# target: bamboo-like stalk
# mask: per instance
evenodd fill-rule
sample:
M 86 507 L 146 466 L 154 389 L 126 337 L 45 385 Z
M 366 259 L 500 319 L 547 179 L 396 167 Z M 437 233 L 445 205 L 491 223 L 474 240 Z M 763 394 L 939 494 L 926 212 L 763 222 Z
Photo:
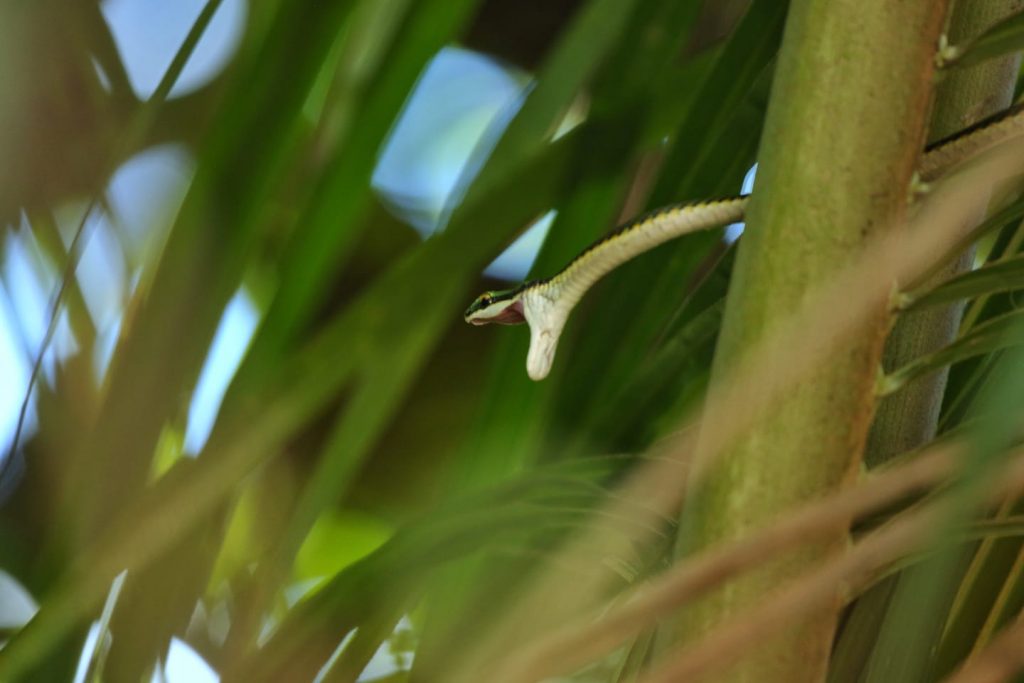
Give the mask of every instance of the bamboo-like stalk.
M 1011 101 L 1020 57 L 1015 55 L 950 73 L 939 83 L 929 134 L 931 140 L 942 139 L 1008 106 Z M 865 460 L 869 466 L 881 464 L 900 452 L 920 447 L 935 436 L 948 373 L 947 367 L 909 385 L 901 391 L 885 398 L 879 404 L 865 453 Z M 948 344 L 956 337 L 964 307 L 959 303 L 903 315 L 896 322 L 885 349 L 883 366 L 889 370 Z M 879 634 L 886 613 L 878 606 L 889 603 L 899 591 L 897 577 L 893 576 L 875 586 L 855 604 L 846 622 L 852 637 L 840 636 L 835 657 L 845 675 L 855 675 L 850 666 L 865 666 L 876 640 L 856 637 L 859 633 Z M 954 5 L 947 33 L 951 44 L 961 44 L 1021 7 L 1021 0 L 998 0 L 989 2 L 961 2 Z M 970 267 L 974 254 L 972 246 L 935 276 L 934 281 L 938 282 Z M 920 574 L 934 569 L 930 563 L 910 570 L 905 586 L 913 584 Z M 883 647 L 896 648 L 903 640 L 891 633 Z M 939 619 L 933 626 L 937 632 L 943 627 Z M 973 218 L 976 225 L 984 216 L 980 213 Z
M 938 86 L 929 134 L 929 140 L 940 140 L 1007 107 L 1011 103 L 1020 59 L 1018 54 L 949 73 Z M 870 466 L 882 462 L 894 455 L 920 446 L 934 437 L 948 373 L 947 368 L 915 382 L 902 391 L 880 401 L 864 458 Z M 888 370 L 946 345 L 955 337 L 962 314 L 962 304 L 957 304 L 904 315 L 896 323 L 886 345 L 883 363 Z M 960 44 L 1022 7 L 1022 0 L 999 0 L 994 2 L 960 2 L 955 5 L 947 35 L 952 44 Z M 935 278 L 939 282 L 970 267 L 974 252 L 972 247 Z
M 934 52 L 945 16 L 945 2 L 830 1 L 798 0 L 791 4 L 764 131 L 757 191 L 748 214 L 748 230 L 737 259 L 713 374 L 713 385 L 757 346 L 790 311 L 858 255 L 879 226 L 897 226 L 904 216 L 911 177 L 923 141 L 930 96 Z M 857 469 L 872 415 L 874 379 L 889 321 L 885 310 L 878 310 L 836 354 L 723 454 L 711 453 L 713 438 L 698 451 L 698 462 L 722 454 L 684 509 L 678 546 L 683 555 L 747 533 L 780 511 L 846 483 Z M 819 611 L 771 645 L 746 652 L 727 680 L 817 681 L 824 675 L 839 605 Z M 845 541 L 844 533 L 734 582 L 681 613 L 673 639 L 694 641 L 743 612 L 765 594 Z

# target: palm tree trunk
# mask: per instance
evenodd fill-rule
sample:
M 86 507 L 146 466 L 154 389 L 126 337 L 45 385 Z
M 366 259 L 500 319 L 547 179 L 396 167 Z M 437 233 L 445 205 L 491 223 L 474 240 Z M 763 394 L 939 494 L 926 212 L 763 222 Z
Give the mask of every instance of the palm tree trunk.
M 928 0 L 794 0 L 791 4 L 763 136 L 757 190 L 748 215 L 747 231 L 737 258 L 713 373 L 713 386 L 818 287 L 843 267 L 851 264 L 878 230 L 897 225 L 905 214 L 909 184 L 923 141 L 932 90 L 933 59 L 947 4 Z M 680 529 L 679 551 L 688 553 L 750 532 L 785 509 L 843 485 L 858 468 L 872 417 L 874 380 L 890 320 L 881 301 L 877 312 L 821 366 L 724 452 L 686 505 Z M 839 604 L 739 658 L 728 680 L 778 682 L 818 681 L 824 676 Z M 762 597 L 846 541 L 839 535 L 832 541 L 786 557 L 732 583 L 681 613 L 675 637 L 689 642 L 741 613 Z

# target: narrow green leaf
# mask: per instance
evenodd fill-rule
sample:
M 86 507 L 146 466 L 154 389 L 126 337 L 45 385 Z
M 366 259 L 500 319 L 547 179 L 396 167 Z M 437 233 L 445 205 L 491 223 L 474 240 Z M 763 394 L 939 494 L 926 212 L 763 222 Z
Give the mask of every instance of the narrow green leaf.
M 921 357 L 885 376 L 880 380 L 879 394 L 883 396 L 894 393 L 916 378 L 951 364 L 1019 344 L 1024 343 L 1024 328 L 1021 324 L 1024 319 L 1024 311 L 1016 311 L 992 319 L 978 326 L 949 345 L 933 353 Z
M 550 138 L 565 111 L 616 43 L 637 0 L 590 0 L 579 12 L 546 61 L 537 79 L 537 83 L 520 112 L 513 120 L 495 148 L 487 165 L 482 171 L 469 196 L 487 189 L 492 182 L 505 176 L 525 160 L 534 155 Z
M 943 432 L 951 425 L 955 425 L 972 411 L 974 402 L 982 387 L 989 381 L 992 369 L 999 354 L 993 354 L 957 365 L 950 370 L 945 402 L 939 426 Z M 984 294 L 970 302 L 963 315 L 960 327 L 962 334 L 975 327 L 978 322 L 988 320 L 1016 309 L 1012 293 L 990 297 Z M 989 258 L 991 262 L 1011 258 L 1019 252 L 1024 241 L 1024 223 L 1020 223 L 1020 215 L 1013 217 L 1011 221 L 1001 224 L 997 214 L 987 229 L 1002 228 L 994 240 Z M 998 214 L 1009 215 L 1013 206 L 1008 206 Z M 1024 197 L 1014 203 L 1024 209 Z
M 710 365 L 710 352 L 720 327 L 724 308 L 724 299 L 720 299 L 689 320 L 685 326 L 649 357 L 638 361 L 635 374 L 585 423 L 580 431 L 580 438 L 599 444 L 611 444 L 611 448 L 632 450 L 645 446 L 657 437 L 652 430 L 658 426 L 662 415 L 677 421 L 682 411 L 676 409 L 672 396 L 688 396 L 687 386 L 696 383 L 698 375 L 704 374 Z M 621 443 L 627 437 L 630 443 Z
M 72 278 L 67 282 L 66 307 L 69 321 L 77 343 L 83 345 L 85 355 L 91 351 L 96 337 L 95 325 L 90 315 L 77 280 Z M 67 262 L 71 256 L 60 236 L 57 219 L 51 211 L 32 212 L 29 218 L 33 230 L 33 234 L 50 262 L 58 268 Z
M 998 631 L 1011 624 L 1016 620 L 1024 607 L 1024 560 L 1019 553 L 1016 560 L 1010 569 L 978 639 L 977 644 L 979 648 L 985 647 Z M 1018 548 L 1021 540 L 1017 537 Z
M 1010 223 L 1024 218 L 1024 197 L 1020 197 L 988 217 L 949 248 L 943 258 L 938 259 L 933 265 L 922 273 L 912 282 L 907 284 L 902 295 L 901 308 L 912 308 L 917 300 L 922 298 L 935 287 L 932 283 L 938 274 L 946 268 L 950 260 L 959 256 L 969 247 L 983 238 L 990 232 L 1006 227 Z
M 939 431 L 948 434 L 947 430 L 959 428 L 970 414 L 973 408 L 973 404 L 991 378 L 991 373 L 1000 354 L 996 353 L 980 357 L 975 361 L 967 363 L 965 375 L 949 392 L 949 396 L 939 423 Z M 951 375 L 958 369 L 952 368 Z
M 886 612 L 896 586 L 895 579 L 887 574 L 882 581 L 873 585 L 862 595 L 858 596 L 847 617 L 841 626 L 829 665 L 828 683 L 846 683 L 860 680 L 864 669 L 878 638 L 879 629 L 884 620 Z
M 1020 537 L 1024 535 L 1024 516 L 1019 514 L 974 522 L 969 528 L 963 532 L 962 537 L 964 541 L 981 540 L 989 540 Z
M 1024 288 L 1024 255 L 1020 255 L 987 265 L 952 278 L 916 299 L 911 299 L 910 304 L 903 310 L 914 310 L 964 299 L 969 299 L 984 295 L 989 295 Z
M 963 46 L 948 47 L 939 55 L 943 60 L 942 68 L 964 68 L 1018 51 L 1024 48 L 1024 12 L 1020 12 L 1002 20 Z
M 995 518 L 976 522 L 966 534 L 968 540 L 983 540 L 974 556 L 961 584 L 950 614 L 949 620 L 936 654 L 937 670 L 943 675 L 950 673 L 966 658 L 983 630 L 1014 571 L 1014 567 L 1018 565 L 1021 549 L 1019 534 L 1024 507 L 1018 502 L 1011 507 L 1000 510 Z
M 1024 218 L 1024 195 L 1013 201 L 985 219 L 982 223 L 970 231 L 954 244 L 945 254 L 943 258 L 939 259 L 927 270 L 905 287 L 907 303 L 905 307 L 913 307 L 918 299 L 925 296 L 923 288 L 930 287 L 932 279 L 945 268 L 950 260 L 959 256 L 970 246 L 993 231 L 1001 229 L 1010 223 Z

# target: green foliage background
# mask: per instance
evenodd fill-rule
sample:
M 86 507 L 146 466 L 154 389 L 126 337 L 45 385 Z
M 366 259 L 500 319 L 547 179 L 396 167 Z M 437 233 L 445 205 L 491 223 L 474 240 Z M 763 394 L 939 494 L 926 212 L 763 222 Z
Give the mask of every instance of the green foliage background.
M 160 252 L 146 261 L 108 377 L 93 377 L 85 354 L 61 367 L 54 384 L 39 382 L 39 432 L 24 444 L 27 474 L 3 512 L 0 563 L 40 601 L 40 612 L 0 650 L 1 680 L 69 680 L 90 623 L 100 616 L 113 579 L 128 570 L 89 675 L 96 680 L 140 680 L 151 671 L 174 635 L 185 638 L 228 680 L 311 680 L 349 633 L 357 629 L 326 678 L 352 681 L 382 642 L 417 655 L 410 680 L 443 680 L 462 647 L 508 611 L 519 587 L 621 479 L 703 399 L 733 259 L 719 232 L 690 235 L 628 264 L 599 284 L 573 316 L 550 379 L 532 384 L 524 372 L 527 336 L 522 329 L 472 330 L 460 320 L 463 307 L 488 284 L 479 273 L 527 224 L 553 207 L 559 212 L 533 270 L 544 277 L 625 217 L 669 202 L 735 194 L 756 153 L 786 13 L 785 2 L 701 3 L 676 0 L 588 0 L 551 6 L 557 27 L 533 54 L 534 87 L 440 232 L 422 243 L 384 210 L 369 184 L 379 151 L 424 66 L 446 44 L 487 43 L 477 0 L 253 1 L 241 48 L 226 73 L 206 92 L 181 100 L 163 101 L 195 42 L 186 41 L 161 90 L 145 104 L 99 86 L 89 59 L 121 73 L 95 2 L 44 0 L 0 9 L 4 121 L 77 122 L 49 144 L 62 151 L 60 164 L 31 164 L 35 151 L 12 136 L 0 137 L 9 170 L 0 188 L 0 216 L 22 212 L 57 268 L 78 255 L 52 236 L 54 208 L 70 201 L 103 203 L 106 178 L 127 156 L 160 140 L 182 140 L 198 159 L 188 193 Z M 888 374 L 892 392 L 933 369 L 958 362 L 946 397 L 945 432 L 979 417 L 974 398 L 1007 347 L 1020 340 L 1015 292 L 1020 288 L 1019 202 L 985 224 L 995 243 L 984 257 L 999 263 L 917 297 L 909 307 L 969 298 L 985 302 L 962 333 L 963 341 Z M 974 617 L 957 612 L 933 650 L 929 677 L 944 674 L 1024 605 L 1020 541 L 1014 536 L 989 542 L 985 577 L 944 569 L 947 590 L 963 585 Z M 180 457 L 187 404 L 226 303 L 242 285 L 256 298 L 263 317 L 206 446 L 196 460 Z M 675 523 L 665 519 L 657 538 L 630 558 L 591 557 L 594 566 L 623 563 L 621 588 L 663 567 Z M 650 638 L 639 635 L 633 646 L 579 674 L 581 679 L 628 681 L 646 660 Z M 78 342 L 91 349 L 95 334 L 72 277 L 62 300 Z M 50 31 L 74 35 L 65 54 L 29 64 L 34 36 Z M 285 588 L 311 578 L 321 583 L 295 605 L 284 601 Z M 581 124 L 557 139 L 552 136 L 571 107 L 586 112 Z M 1012 24 L 990 49 L 1001 55 L 1020 44 Z M 872 631 L 861 633 L 857 653 L 885 647 Z M 192 32 L 197 38 L 219 3 L 210 0 Z M 48 101 L 52 82 L 78 84 Z M 223 612 L 231 616 L 226 633 L 210 625 Z M 412 631 L 394 626 L 410 614 Z

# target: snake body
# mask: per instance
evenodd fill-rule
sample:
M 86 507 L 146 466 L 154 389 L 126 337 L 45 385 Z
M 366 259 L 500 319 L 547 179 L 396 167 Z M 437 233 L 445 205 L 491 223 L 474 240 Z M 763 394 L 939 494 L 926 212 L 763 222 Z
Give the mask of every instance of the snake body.
M 559 338 L 572 310 L 589 288 L 610 271 L 641 254 L 682 235 L 743 220 L 750 195 L 722 199 L 670 205 L 634 219 L 590 245 L 557 274 L 547 279 L 528 281 L 513 289 L 484 292 L 465 311 L 465 320 L 473 325 L 527 323 L 530 329 L 530 346 L 527 358 L 527 372 L 532 380 L 542 380 L 550 371 Z M 1005 112 L 985 120 L 951 137 L 929 146 L 922 156 L 918 172 L 920 179 L 926 183 L 933 181 L 954 166 L 980 154 L 1012 136 L 1024 134 L 1024 104 L 1018 104 Z

